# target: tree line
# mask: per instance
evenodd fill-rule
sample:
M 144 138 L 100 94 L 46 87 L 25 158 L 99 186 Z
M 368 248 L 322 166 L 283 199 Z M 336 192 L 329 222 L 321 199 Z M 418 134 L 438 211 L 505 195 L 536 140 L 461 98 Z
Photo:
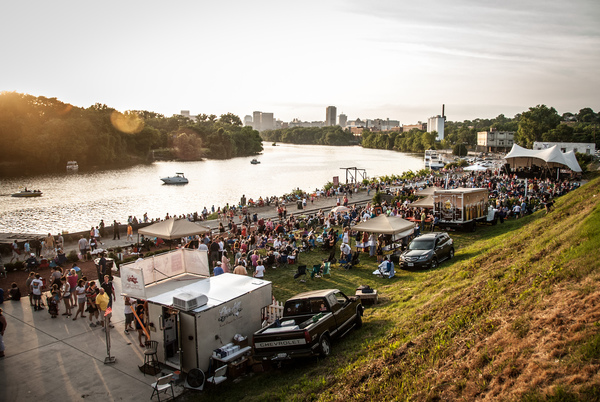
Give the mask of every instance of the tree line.
M 345 130 L 338 126 L 327 126 L 325 127 L 296 127 L 272 130 L 268 130 L 261 132 L 262 138 L 267 141 L 301 144 L 324 145 L 332 145 L 343 146 L 356 144 L 356 140 L 354 136 L 349 130 Z
M 5 145 L 0 148 L 0 172 L 4 175 L 65 171 L 67 161 L 76 160 L 81 168 L 127 166 L 152 161 L 153 150 L 169 158 L 188 160 L 198 160 L 204 157 L 220 159 L 259 154 L 262 150 L 262 142 L 258 132 L 249 127 L 243 127 L 239 117 L 230 113 L 219 116 L 202 114 L 193 119 L 180 115 L 169 117 L 150 111 L 127 111 L 122 113 L 106 105 L 98 103 L 87 108 L 76 107 L 55 98 L 38 97 L 14 92 L 0 92 L 0 141 Z

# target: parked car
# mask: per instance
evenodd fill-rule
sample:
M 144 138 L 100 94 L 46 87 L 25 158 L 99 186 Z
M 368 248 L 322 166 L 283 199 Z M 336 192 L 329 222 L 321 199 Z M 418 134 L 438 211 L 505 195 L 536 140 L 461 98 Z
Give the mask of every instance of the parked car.
M 436 269 L 439 263 L 447 259 L 452 259 L 454 255 L 453 241 L 447 233 L 443 232 L 435 232 L 422 235 L 412 240 L 406 251 L 401 254 L 400 263 L 402 269 L 425 268 L 429 268 Z

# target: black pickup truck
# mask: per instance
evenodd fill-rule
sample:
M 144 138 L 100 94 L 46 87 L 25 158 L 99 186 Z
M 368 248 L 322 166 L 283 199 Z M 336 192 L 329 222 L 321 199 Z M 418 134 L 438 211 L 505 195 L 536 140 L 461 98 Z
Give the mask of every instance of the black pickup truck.
M 301 293 L 290 299 L 285 303 L 283 317 L 272 324 L 256 332 L 253 337 L 254 357 L 278 361 L 285 360 L 295 357 L 303 357 L 316 355 L 327 356 L 331 351 L 331 339 L 342 336 L 354 327 L 361 327 L 362 321 L 363 307 L 359 298 L 354 296 L 348 297 L 336 289 L 327 289 Z

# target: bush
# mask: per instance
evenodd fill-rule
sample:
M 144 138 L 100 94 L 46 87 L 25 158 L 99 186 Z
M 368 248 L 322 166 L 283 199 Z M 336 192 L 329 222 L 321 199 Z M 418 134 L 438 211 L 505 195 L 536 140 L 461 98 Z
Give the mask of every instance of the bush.
M 67 256 L 67 261 L 71 263 L 74 263 L 78 261 L 79 259 L 76 251 L 74 250 L 72 250 Z

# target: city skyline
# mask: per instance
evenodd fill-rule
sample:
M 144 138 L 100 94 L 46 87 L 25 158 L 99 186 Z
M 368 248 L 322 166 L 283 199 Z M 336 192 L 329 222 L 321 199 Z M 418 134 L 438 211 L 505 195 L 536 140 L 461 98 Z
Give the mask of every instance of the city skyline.
M 338 112 L 354 119 L 391 118 L 410 125 L 440 114 L 441 105 L 445 103 L 447 120 L 458 121 L 495 117 L 500 114 L 511 117 L 541 103 L 556 108 L 559 113 L 576 112 L 585 107 L 600 110 L 599 92 L 600 42 L 600 4 L 592 0 L 576 0 L 570 3 L 535 0 L 525 3 L 513 1 L 491 4 L 470 0 L 409 2 L 386 0 L 364 3 L 357 0 L 321 2 L 284 3 L 262 0 L 250 3 L 236 0 L 226 3 L 185 1 L 174 4 L 155 1 L 90 3 L 69 1 L 7 4 L 4 9 L 5 20 L 0 29 L 5 38 L 3 73 L 0 77 L 0 91 L 12 91 L 55 98 L 82 108 L 101 103 L 119 110 L 148 110 L 169 116 L 189 109 L 192 115 L 234 113 L 241 118 L 255 110 L 266 110 L 282 121 L 323 121 L 325 106 L 336 105 Z

